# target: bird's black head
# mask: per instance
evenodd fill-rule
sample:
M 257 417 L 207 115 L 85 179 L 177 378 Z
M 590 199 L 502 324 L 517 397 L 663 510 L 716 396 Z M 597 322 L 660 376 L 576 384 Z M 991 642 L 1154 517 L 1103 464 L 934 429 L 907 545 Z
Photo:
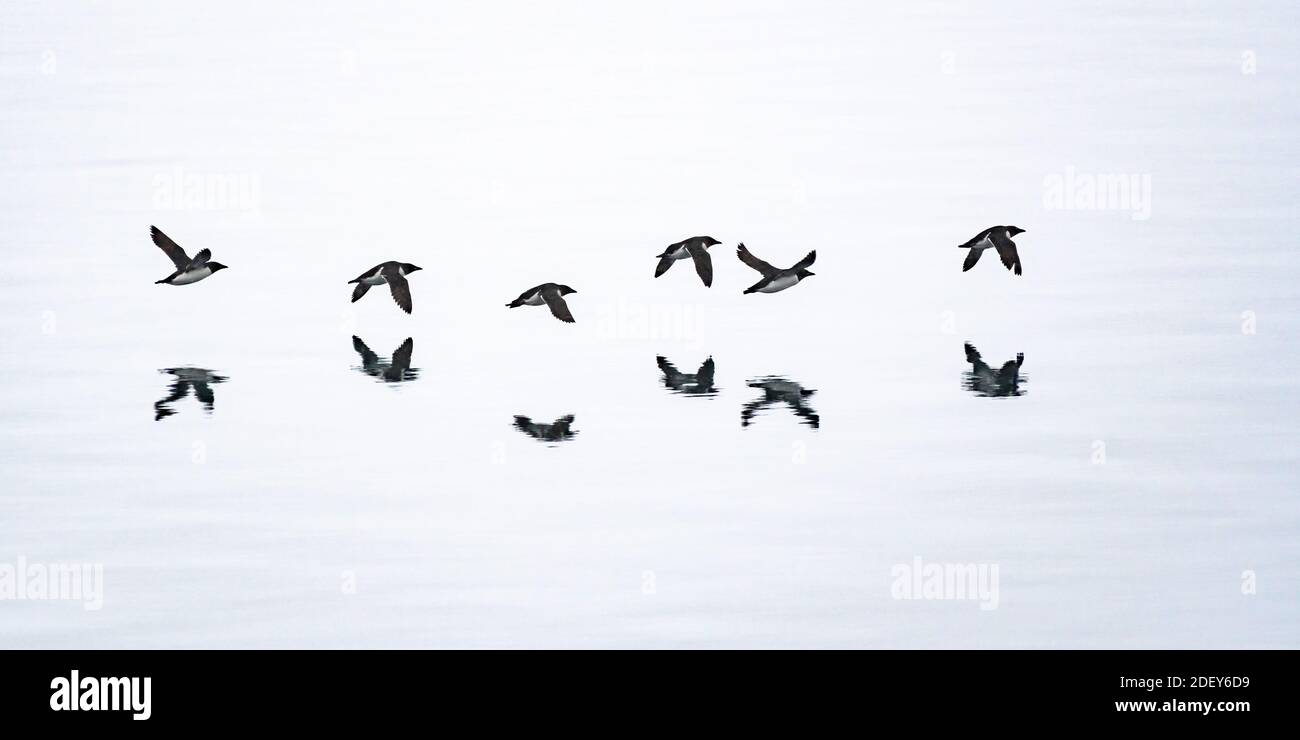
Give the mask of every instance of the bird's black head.
M 710 236 L 704 236 L 700 237 L 701 243 L 706 247 L 710 247 L 716 245 L 723 243 L 722 242 Z
M 422 269 L 421 267 L 408 263 L 402 263 L 401 266 L 402 269 L 405 274 L 409 274 Z
M 1013 237 L 1021 233 L 1024 233 L 1025 230 L 1020 228 L 1016 226 L 1006 226 L 1008 235 Z
M 559 285 L 558 288 L 560 295 L 564 295 L 573 294 L 577 292 L 577 291 L 569 286 L 565 285 Z
M 815 275 L 816 274 L 806 269 L 802 269 L 798 271 L 797 275 L 801 280 L 809 276 Z
M 225 269 L 227 269 L 228 266 L 218 262 L 208 262 L 206 266 L 210 269 L 212 273 Z

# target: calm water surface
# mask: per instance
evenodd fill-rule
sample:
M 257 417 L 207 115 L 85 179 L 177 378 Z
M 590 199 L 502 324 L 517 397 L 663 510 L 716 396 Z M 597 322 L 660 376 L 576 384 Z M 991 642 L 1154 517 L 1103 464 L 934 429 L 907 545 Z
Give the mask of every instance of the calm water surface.
M 939 3 L 884 10 L 840 4 L 673 3 L 636 10 L 586 3 L 565 11 L 459 3 L 276 9 L 254 2 L 197 7 L 15 4 L 0 10 L 0 338 L 0 562 L 102 563 L 103 609 L 72 602 L 0 601 L 0 647 L 455 646 L 1300 647 L 1300 383 L 1296 189 L 1300 11 L 1293 3 L 1008 5 L 993 11 Z M 998 601 L 894 599 L 897 566 L 925 563 L 997 566 Z M 147 236 L 153 223 L 192 251 L 208 246 L 230 269 L 192 287 L 155 286 L 171 266 Z M 816 276 L 781 294 L 740 295 L 757 275 L 734 257 L 737 242 L 781 266 L 817 248 Z M 964 275 L 957 245 L 992 223 L 1016 223 L 1025 276 L 1013 277 L 990 255 Z M 353 305 L 347 279 L 388 258 L 416 263 L 409 317 L 379 287 Z M 714 287 L 705 290 L 686 261 L 654 280 L 655 254 L 688 234 L 713 234 Z M 503 308 L 521 289 L 549 280 L 573 285 L 571 326 L 538 308 Z M 1087 189 L 1114 175 L 1135 176 L 1135 199 L 1100 203 Z

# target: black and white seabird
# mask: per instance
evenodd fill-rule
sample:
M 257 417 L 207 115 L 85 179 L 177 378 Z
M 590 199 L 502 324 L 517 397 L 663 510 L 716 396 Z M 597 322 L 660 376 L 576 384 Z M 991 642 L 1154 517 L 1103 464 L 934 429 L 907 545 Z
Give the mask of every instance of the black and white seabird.
M 400 308 L 408 314 L 412 314 L 412 301 L 409 284 L 405 276 L 422 269 L 410 263 L 400 263 L 393 260 L 378 265 L 352 280 L 348 284 L 357 283 L 352 295 L 352 302 L 358 301 L 371 287 L 387 283 L 394 300 Z
M 416 379 L 418 371 L 410 368 L 413 350 L 413 339 L 409 337 L 392 353 L 391 361 L 385 362 L 370 349 L 359 337 L 354 335 L 352 341 L 354 350 L 360 355 L 362 363 L 360 370 L 366 374 L 387 382 L 399 382 Z
M 1003 226 L 999 225 L 986 229 L 967 242 L 958 246 L 970 250 L 963 264 L 963 271 L 969 271 L 978 261 L 984 250 L 994 247 L 1006 269 L 1014 269 L 1014 275 L 1022 275 L 1021 262 L 1014 242 L 1011 238 L 1026 231 L 1016 226 Z
M 154 405 L 156 421 L 175 414 L 171 404 L 186 397 L 191 388 L 207 412 L 211 412 L 214 407 L 215 398 L 210 385 L 224 382 L 229 378 L 217 374 L 208 369 L 188 367 L 160 369 L 161 373 L 169 374 L 173 376 L 169 395 L 158 401 Z
M 802 279 L 815 274 L 805 269 L 815 262 L 816 250 L 811 251 L 800 261 L 788 269 L 779 269 L 756 257 L 741 242 L 736 250 L 740 260 L 763 275 L 762 280 L 745 290 L 742 294 L 748 294 L 756 292 L 773 293 L 781 291 L 798 284 Z
M 655 272 L 655 278 L 661 277 L 676 261 L 690 257 L 694 262 L 697 273 L 706 287 L 710 287 L 713 279 L 713 269 L 710 255 L 707 251 L 708 247 L 722 243 L 710 236 L 697 236 L 669 245 L 661 254 L 656 255 L 659 259 Z
M 206 248 L 200 250 L 191 260 L 180 246 L 155 226 L 150 226 L 151 235 L 154 242 L 172 261 L 176 269 L 172 274 L 161 280 L 155 281 L 155 284 L 182 285 L 194 283 L 204 279 L 216 272 L 226 268 L 228 266 L 211 260 L 211 251 Z
M 964 347 L 967 362 L 972 365 L 972 369 L 963 375 L 963 388 L 977 395 L 987 397 L 1017 397 L 1026 393 L 1019 387 L 1028 379 L 1021 376 L 1020 371 L 1024 361 L 1024 353 L 1017 353 L 1015 360 L 1008 361 L 995 371 L 984 361 L 976 348 L 971 343 L 965 343 Z
M 676 367 L 663 356 L 656 356 L 657 364 L 663 374 L 663 380 L 665 387 L 674 392 L 686 395 L 714 395 L 717 391 L 714 385 L 715 364 L 710 356 L 699 368 L 695 374 L 688 374 L 680 372 Z
M 765 407 L 778 403 L 785 403 L 806 424 L 818 430 L 820 424 L 820 417 L 805 401 L 817 391 L 803 387 L 798 383 L 779 376 L 769 376 L 748 382 L 749 387 L 760 389 L 764 392 L 764 396 L 743 406 L 741 415 L 742 427 L 748 427 L 757 413 Z
M 578 433 L 570 428 L 575 419 L 574 415 L 566 415 L 549 424 L 533 422 L 528 416 L 516 415 L 514 419 L 514 426 L 525 434 L 543 442 L 559 442 L 571 439 Z
M 565 284 L 546 283 L 534 287 L 520 294 L 518 298 L 505 305 L 510 308 L 526 305 L 531 306 L 538 306 L 544 303 L 549 307 L 553 315 L 562 322 L 573 323 L 575 320 L 563 298 L 566 295 L 578 292 Z

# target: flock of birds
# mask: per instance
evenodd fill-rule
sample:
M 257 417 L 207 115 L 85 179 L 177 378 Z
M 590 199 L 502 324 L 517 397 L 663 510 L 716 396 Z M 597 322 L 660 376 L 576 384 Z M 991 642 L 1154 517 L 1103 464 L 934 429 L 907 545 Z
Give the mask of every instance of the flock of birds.
M 180 286 L 197 283 L 224 269 L 226 265 L 212 260 L 211 249 L 204 248 L 191 257 L 173 240 L 155 226 L 150 226 L 153 242 L 172 260 L 175 269 L 171 274 L 155 283 Z M 422 268 L 411 263 L 388 261 L 375 266 L 347 283 L 354 285 L 351 302 L 359 301 L 374 286 L 387 285 L 396 304 L 406 313 L 412 313 L 413 305 L 408 276 Z M 808 268 L 816 261 L 816 249 L 788 268 L 778 268 L 756 256 L 741 242 L 736 251 L 739 261 L 761 274 L 761 278 L 742 293 L 776 293 L 792 287 L 814 274 Z M 1025 231 L 1015 226 L 992 226 L 958 247 L 970 250 L 963 264 L 963 271 L 971 270 L 985 250 L 994 249 L 1007 269 L 1022 275 L 1020 258 L 1013 237 Z M 711 236 L 695 236 L 670 245 L 659 255 L 654 277 L 662 277 L 678 260 L 691 259 L 704 286 L 712 287 L 714 271 L 708 248 L 722 243 Z M 529 288 L 505 306 L 510 308 L 546 305 L 555 318 L 566 323 L 576 322 L 564 297 L 578 292 L 569 285 L 549 282 Z
M 763 396 L 742 407 L 741 426 L 748 426 L 759 411 L 773 404 L 784 403 L 806 424 L 818 429 L 821 418 L 807 404 L 807 398 L 816 392 L 781 377 L 764 377 L 747 384 L 763 391 Z M 1023 353 L 994 371 L 971 344 L 966 344 L 966 358 L 973 368 L 965 375 L 964 388 L 981 396 L 1019 396 Z M 212 260 L 211 249 L 204 248 L 191 257 L 177 243 L 155 226 L 151 226 L 152 241 L 170 258 L 176 270 L 156 284 L 189 285 L 203 280 L 228 267 Z M 387 285 L 395 303 L 405 312 L 411 315 L 413 306 L 408 275 L 423 269 L 411 263 L 386 261 L 353 278 L 352 303 L 361 299 L 372 287 Z M 787 269 L 778 268 L 756 256 L 741 242 L 736 251 L 739 260 L 762 276 L 742 294 L 781 292 L 815 274 L 808 269 L 816 260 L 815 249 Z M 154 404 L 156 421 L 176 413 L 170 405 L 192 392 L 209 412 L 215 403 L 211 386 L 228 379 L 209 370 L 188 367 L 163 370 L 174 377 L 167 396 Z M 1021 263 L 1013 237 L 1025 231 L 1015 226 L 991 226 L 958 247 L 969 250 L 962 269 L 969 272 L 987 249 L 995 250 L 1006 268 L 1021 276 Z M 691 259 L 705 288 L 712 286 L 714 271 L 708 248 L 723 243 L 710 236 L 695 236 L 670 245 L 658 255 L 654 278 L 664 275 L 678 260 Z M 391 360 L 384 361 L 358 337 L 353 336 L 353 349 L 361 356 L 361 372 L 391 383 L 414 379 L 418 371 L 411 368 L 413 341 L 410 337 L 392 353 Z M 710 356 L 694 374 L 682 373 L 661 355 L 656 359 L 668 390 L 689 395 L 714 395 L 714 362 Z M 576 322 L 564 297 L 578 292 L 566 284 L 546 283 L 529 288 L 505 306 L 509 308 L 546 305 L 555 318 L 566 323 Z M 567 415 L 549 424 L 536 422 L 525 416 L 515 416 L 515 428 L 543 442 L 558 442 L 573 438 L 573 415 Z

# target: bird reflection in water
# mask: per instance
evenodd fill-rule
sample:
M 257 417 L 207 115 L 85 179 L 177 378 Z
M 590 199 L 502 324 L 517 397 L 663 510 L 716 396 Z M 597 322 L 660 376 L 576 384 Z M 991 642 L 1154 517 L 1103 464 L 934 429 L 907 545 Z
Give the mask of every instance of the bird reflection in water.
M 173 376 L 168 395 L 154 404 L 155 422 L 177 413 L 171 404 L 186 397 L 192 388 L 195 396 L 209 414 L 213 411 L 215 399 L 210 385 L 225 382 L 228 378 L 207 369 L 188 367 L 161 369 L 159 372 Z
M 514 419 L 514 426 L 523 433 L 539 441 L 550 443 L 556 443 L 571 440 L 578 432 L 570 428 L 576 418 L 572 415 L 568 415 L 558 418 L 552 423 L 536 423 L 528 416 L 516 415 Z
M 666 388 L 675 393 L 686 395 L 695 395 L 709 397 L 716 395 L 718 390 L 714 385 L 714 360 L 710 357 L 705 360 L 695 374 L 682 373 L 670 362 L 664 356 L 657 356 L 657 364 L 663 374 L 663 382 Z
M 1024 395 L 1026 391 L 1019 387 L 1029 379 L 1021 376 L 1020 371 L 1024 361 L 1023 353 L 1017 354 L 1015 359 L 1006 362 L 997 371 L 984 362 L 978 350 L 971 343 L 965 343 L 966 361 L 972 365 L 971 370 L 963 373 L 963 387 L 976 395 L 983 397 L 1014 397 Z
M 353 349 L 360 355 L 362 364 L 357 369 L 361 372 L 386 382 L 396 383 L 415 380 L 418 376 L 419 370 L 410 368 L 413 349 L 413 339 L 408 337 L 392 354 L 391 360 L 385 361 L 377 355 L 357 336 L 352 336 Z
M 744 405 L 741 414 L 742 427 L 746 427 L 753 423 L 754 417 L 762 410 L 769 406 L 780 403 L 786 404 L 795 415 L 799 417 L 800 422 L 816 429 L 820 427 L 820 417 L 806 402 L 807 398 L 815 393 L 815 390 L 805 388 L 796 382 L 778 376 L 769 376 L 747 382 L 749 387 L 763 390 L 763 396 Z

